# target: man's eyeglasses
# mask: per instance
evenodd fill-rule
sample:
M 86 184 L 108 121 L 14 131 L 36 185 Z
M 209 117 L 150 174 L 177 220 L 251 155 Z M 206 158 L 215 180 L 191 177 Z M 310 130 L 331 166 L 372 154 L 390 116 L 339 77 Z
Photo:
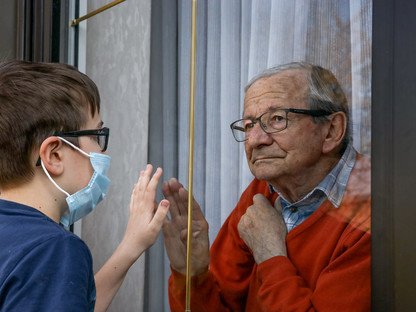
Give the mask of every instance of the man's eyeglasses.
M 101 152 L 105 152 L 108 146 L 109 132 L 109 128 L 105 127 L 101 129 L 87 130 L 72 131 L 66 132 L 60 132 L 54 133 L 54 136 L 70 137 L 91 136 L 96 136 L 97 143 L 99 144 L 101 148 Z
M 324 110 L 312 110 L 289 108 L 276 108 L 268 111 L 256 118 L 248 118 L 240 119 L 230 124 L 231 129 L 235 140 L 239 142 L 243 142 L 247 140 L 250 135 L 251 131 L 256 123 L 259 122 L 261 128 L 264 132 L 269 134 L 278 132 L 282 131 L 286 129 L 288 124 L 288 119 L 287 117 L 289 112 L 299 114 L 303 114 L 318 117 L 330 115 L 331 113 Z

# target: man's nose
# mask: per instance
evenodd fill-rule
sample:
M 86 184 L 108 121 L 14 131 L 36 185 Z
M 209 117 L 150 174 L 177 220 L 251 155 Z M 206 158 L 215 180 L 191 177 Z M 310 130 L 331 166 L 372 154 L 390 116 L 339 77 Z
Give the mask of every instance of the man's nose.
M 248 139 L 248 143 L 253 145 L 270 144 L 271 144 L 273 140 L 270 134 L 266 133 L 262 128 L 259 120 L 254 126 L 251 130 Z

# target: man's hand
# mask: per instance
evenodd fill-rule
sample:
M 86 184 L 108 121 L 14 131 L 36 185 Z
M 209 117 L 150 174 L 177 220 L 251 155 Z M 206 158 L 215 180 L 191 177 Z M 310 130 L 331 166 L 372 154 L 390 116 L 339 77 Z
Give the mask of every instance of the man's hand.
M 164 239 L 166 249 L 172 268 L 185 275 L 186 271 L 187 245 L 187 239 L 188 193 L 176 179 L 172 179 L 162 184 L 162 191 L 165 197 L 170 203 L 170 207 L 171 219 L 165 221 L 163 228 Z M 192 229 L 191 276 L 197 275 L 201 274 L 208 269 L 210 259 L 209 248 L 208 225 L 197 202 L 193 199 L 192 210 Z
M 238 225 L 238 229 L 240 236 L 246 244 L 252 251 L 257 264 L 276 256 L 287 256 L 286 243 L 287 228 L 283 218 L 281 205 L 279 199 L 276 200 L 274 208 L 266 198 L 260 194 L 256 194 L 253 198 L 253 205 L 249 207 L 244 215 L 242 216 Z

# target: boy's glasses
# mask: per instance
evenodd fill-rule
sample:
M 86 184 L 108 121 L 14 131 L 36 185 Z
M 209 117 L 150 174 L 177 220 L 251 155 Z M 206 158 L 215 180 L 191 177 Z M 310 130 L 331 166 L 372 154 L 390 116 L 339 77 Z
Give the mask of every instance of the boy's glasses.
M 108 146 L 109 132 L 109 128 L 105 127 L 101 129 L 87 130 L 72 131 L 66 132 L 58 132 L 53 135 L 55 136 L 70 137 L 91 136 L 96 136 L 97 143 L 99 144 L 101 148 L 101 152 L 105 152 Z
M 101 152 L 105 152 L 108 146 L 109 134 L 109 128 L 105 127 L 101 129 L 85 130 L 74 131 L 64 132 L 60 132 L 54 133 L 54 136 L 69 137 L 90 136 L 96 136 L 97 143 L 98 143 L 101 148 Z M 37 160 L 36 166 L 41 166 L 41 159 L 39 156 L 38 162 Z

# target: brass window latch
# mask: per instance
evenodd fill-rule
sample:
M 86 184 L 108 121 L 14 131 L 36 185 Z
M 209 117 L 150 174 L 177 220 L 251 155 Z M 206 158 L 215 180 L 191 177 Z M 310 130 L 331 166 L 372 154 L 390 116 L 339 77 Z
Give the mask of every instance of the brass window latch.
M 72 27 L 77 25 L 82 21 L 87 19 L 112 7 L 120 3 L 126 1 L 124 0 L 116 0 L 106 5 L 87 14 L 81 17 L 71 20 L 70 25 Z

